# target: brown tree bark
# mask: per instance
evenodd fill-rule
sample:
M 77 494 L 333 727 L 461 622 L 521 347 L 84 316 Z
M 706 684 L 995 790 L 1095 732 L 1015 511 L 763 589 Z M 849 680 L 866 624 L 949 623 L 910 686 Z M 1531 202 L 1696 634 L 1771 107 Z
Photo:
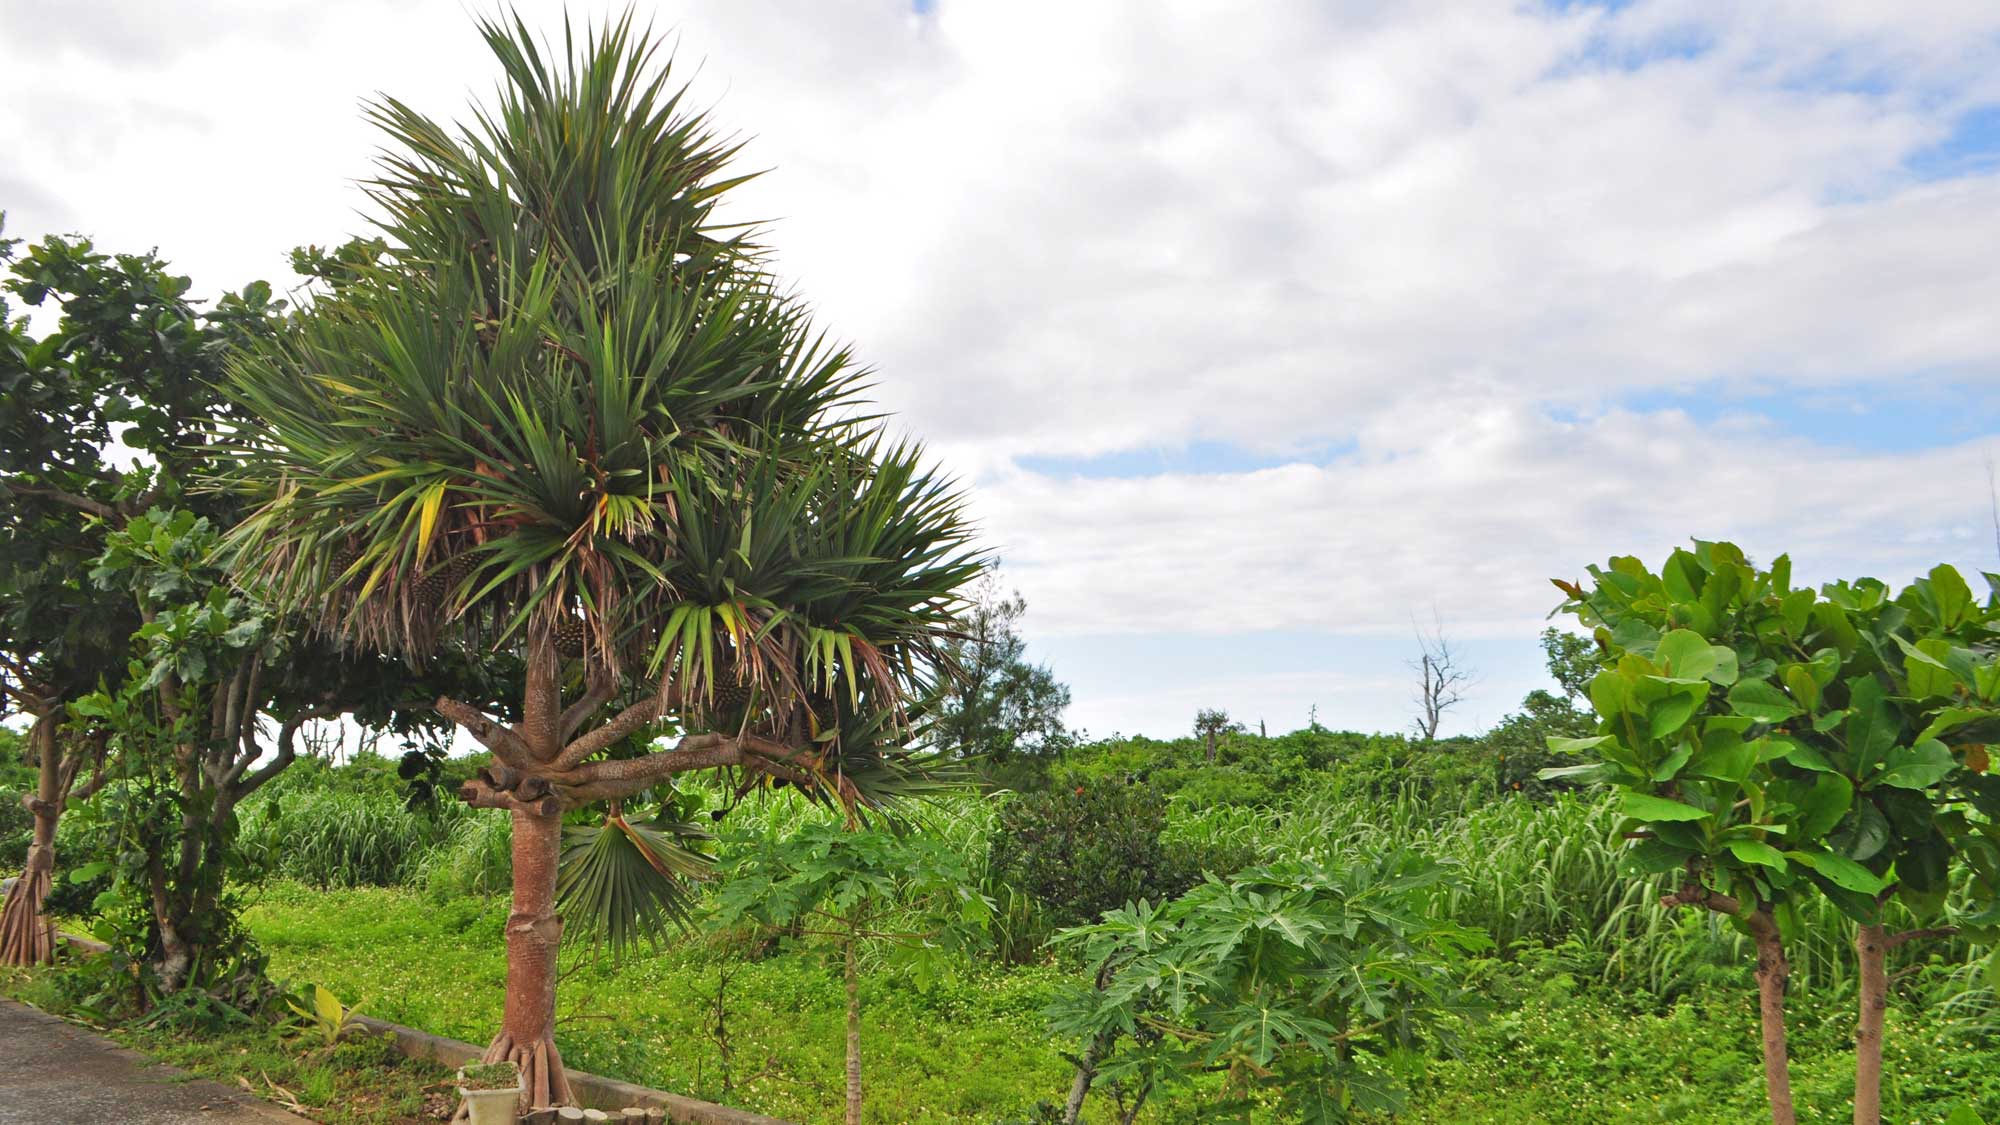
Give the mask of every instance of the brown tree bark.
M 555 889 L 561 838 L 561 816 L 519 807 L 513 811 L 512 863 L 513 905 L 506 925 L 507 971 L 502 1029 L 483 1055 L 485 1062 L 513 1061 L 524 1078 L 523 1108 L 566 1105 L 574 1101 L 562 1059 L 553 1037 L 558 953 L 563 924 L 555 911 Z
M 1856 1034 L 1856 1074 L 1853 1119 L 1856 1125 L 1878 1125 L 1881 1111 L 1880 1098 L 1882 1063 L 1882 1035 L 1887 996 L 1886 953 L 1888 940 L 1883 926 L 1863 924 L 1857 928 L 1856 945 L 1860 964 L 1859 1009 Z
M 1757 955 L 1756 977 L 1759 989 L 1762 1050 L 1767 1090 L 1774 1125 L 1795 1125 L 1796 1116 L 1789 1079 L 1787 1038 L 1784 1005 L 1789 976 L 1789 966 L 1775 922 L 1767 912 L 1760 909 L 1749 916 L 1749 923 L 1756 941 Z
M 0 965 L 29 966 L 49 963 L 54 957 L 53 925 L 41 912 L 51 889 L 55 858 L 55 833 L 63 802 L 64 772 L 53 721 L 45 716 L 36 718 L 28 737 L 38 756 L 37 794 L 21 800 L 33 817 L 33 837 L 22 874 L 10 890 L 0 911 Z
M 857 935 L 850 931 L 845 940 L 846 1035 L 846 1125 L 860 1125 L 863 1100 L 860 1035 L 860 1008 L 856 954 Z
M 1789 1079 L 1789 1063 L 1784 1004 L 1789 976 L 1789 963 L 1784 952 L 1781 934 L 1769 910 L 1761 905 L 1747 904 L 1690 881 L 1677 892 L 1660 899 L 1662 907 L 1695 905 L 1740 919 L 1752 934 L 1757 952 L 1756 980 L 1758 984 L 1763 1064 L 1773 1125 L 1796 1125 L 1796 1114 Z

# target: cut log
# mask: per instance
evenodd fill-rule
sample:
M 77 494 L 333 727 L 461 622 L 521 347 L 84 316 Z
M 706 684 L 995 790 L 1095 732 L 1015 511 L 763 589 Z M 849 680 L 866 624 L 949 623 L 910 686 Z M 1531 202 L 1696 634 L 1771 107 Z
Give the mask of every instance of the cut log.
M 572 1106 L 560 1107 L 557 1113 L 559 1122 L 580 1122 L 586 1120 L 585 1113 L 582 1109 Z
M 611 1115 L 600 1109 L 585 1109 L 583 1114 L 586 1122 L 601 1123 L 610 1122 Z

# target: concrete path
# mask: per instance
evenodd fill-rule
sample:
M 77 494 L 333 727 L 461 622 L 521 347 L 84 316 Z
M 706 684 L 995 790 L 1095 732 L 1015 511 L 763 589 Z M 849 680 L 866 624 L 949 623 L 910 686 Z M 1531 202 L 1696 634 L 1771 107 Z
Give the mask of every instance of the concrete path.
M 11 1000 L 0 999 L 0 1125 L 292 1125 L 299 1125 L 306 1120 L 244 1094 L 151 1061 L 103 1037 Z

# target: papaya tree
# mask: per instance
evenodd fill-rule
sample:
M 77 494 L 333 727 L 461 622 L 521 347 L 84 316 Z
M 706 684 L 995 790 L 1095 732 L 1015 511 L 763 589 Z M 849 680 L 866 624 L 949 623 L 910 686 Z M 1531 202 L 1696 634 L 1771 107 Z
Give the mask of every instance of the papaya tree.
M 976 882 L 962 855 L 934 835 L 894 831 L 880 825 L 858 830 L 821 822 L 781 836 L 737 837 L 723 866 L 711 924 L 724 929 L 747 924 L 830 943 L 840 961 L 846 998 L 845 1087 L 847 1125 L 861 1125 L 863 1108 L 861 960 L 871 947 L 925 966 L 942 953 L 975 948 L 990 917 L 992 904 L 975 890 Z
M 1314 854 L 1247 869 L 1225 880 L 1214 877 L 1160 905 L 1141 900 L 1105 914 L 1096 924 L 1062 930 L 1056 944 L 1078 950 L 1095 971 L 1090 983 L 1076 982 L 1050 1009 L 1052 1032 L 1081 1046 L 1061 1120 L 1076 1125 L 1090 1090 L 1108 1085 L 1119 1097 L 1121 1125 L 1131 1125 L 1156 1087 L 1216 1071 L 1224 1075 L 1220 1102 L 1209 1107 L 1209 1116 L 1240 1115 L 1278 1100 L 1290 1119 L 1333 1124 L 1398 1112 L 1406 1095 L 1393 1056 L 1439 1036 L 1449 1013 L 1475 1008 L 1457 973 L 1464 957 L 1492 948 L 1488 934 L 1437 920 L 1437 897 L 1451 890 L 1455 872 L 1413 853 L 1390 849 L 1332 857 Z
M 1793 1122 L 1783 1006 L 1790 967 L 1783 944 L 1802 900 L 1821 895 L 1856 923 L 1861 974 L 1855 1121 L 1878 1121 L 1886 953 L 1912 940 L 1958 934 L 1990 941 L 2000 916 L 1991 908 L 2000 879 L 2000 785 L 1990 774 L 1986 743 L 2000 733 L 2000 595 L 1980 602 L 1957 571 L 1942 565 L 1897 594 L 1876 579 L 1795 588 L 1788 557 L 1758 568 L 1730 543 L 1700 543 L 1672 554 L 1657 573 L 1628 556 L 1591 569 L 1591 587 L 1557 581 L 1569 599 L 1562 606 L 1593 630 L 1602 666 L 1587 686 L 1599 728 L 1587 738 L 1552 740 L 1554 749 L 1592 754 L 1596 762 L 1544 771 L 1544 776 L 1607 782 L 1621 789 L 1628 871 L 1680 880 L 1664 905 L 1698 907 L 1721 914 L 1755 943 L 1766 1084 L 1775 1123 Z M 1975 885 L 1972 911 L 1945 918 L 1946 892 L 1955 871 Z
M 934 682 L 964 587 L 983 570 L 954 488 L 925 467 L 920 449 L 886 440 L 858 404 L 863 375 L 761 267 L 752 233 L 717 214 L 733 152 L 684 101 L 654 43 L 623 19 L 548 50 L 518 20 L 480 24 L 503 75 L 494 102 L 454 129 L 387 98 L 370 110 L 388 150 L 370 187 L 379 213 L 380 258 L 355 266 L 282 333 L 232 363 L 225 390 L 242 409 L 225 483 L 256 508 L 230 537 L 241 574 L 355 652 L 394 654 L 418 666 L 456 654 L 509 654 L 521 668 L 504 711 L 445 696 L 433 706 L 492 754 L 461 798 L 513 817 L 513 894 L 503 1019 L 485 1057 L 520 1064 L 530 1105 L 564 1104 L 571 1094 L 553 1034 L 563 813 L 605 808 L 607 827 L 645 821 L 624 811 L 683 772 L 726 770 L 740 787 L 778 777 L 815 799 L 853 810 L 920 791 L 927 783 L 903 704 Z M 635 872 L 659 857 L 651 841 L 623 852 Z

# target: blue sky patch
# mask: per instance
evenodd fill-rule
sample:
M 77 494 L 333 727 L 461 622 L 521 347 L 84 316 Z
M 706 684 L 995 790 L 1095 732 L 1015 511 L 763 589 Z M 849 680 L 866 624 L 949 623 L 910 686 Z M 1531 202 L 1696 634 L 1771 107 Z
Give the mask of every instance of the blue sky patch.
M 1822 388 L 1769 389 L 1765 384 L 1750 390 L 1732 388 L 1730 381 L 1720 380 L 1687 390 L 1653 392 L 1624 399 L 1620 405 L 1639 413 L 1678 409 L 1705 426 L 1735 421 L 1769 427 L 1774 434 L 1836 447 L 1874 453 L 1912 452 L 2000 434 L 2000 385 L 1911 380 L 1879 381 Z
M 1957 118 L 1951 135 L 1941 142 L 1912 154 L 1905 162 L 1905 166 L 1921 179 L 1934 180 L 2000 172 L 2000 105 L 1987 105 L 1972 110 Z
M 1028 471 L 1057 478 L 1114 479 L 1137 478 L 1173 473 L 1186 474 L 1242 473 L 1300 463 L 1325 464 L 1343 451 L 1353 448 L 1352 443 L 1329 443 L 1286 454 L 1261 453 L 1227 442 L 1195 442 L 1181 447 L 1159 447 L 1092 456 L 1033 456 L 1017 458 L 1016 465 Z

